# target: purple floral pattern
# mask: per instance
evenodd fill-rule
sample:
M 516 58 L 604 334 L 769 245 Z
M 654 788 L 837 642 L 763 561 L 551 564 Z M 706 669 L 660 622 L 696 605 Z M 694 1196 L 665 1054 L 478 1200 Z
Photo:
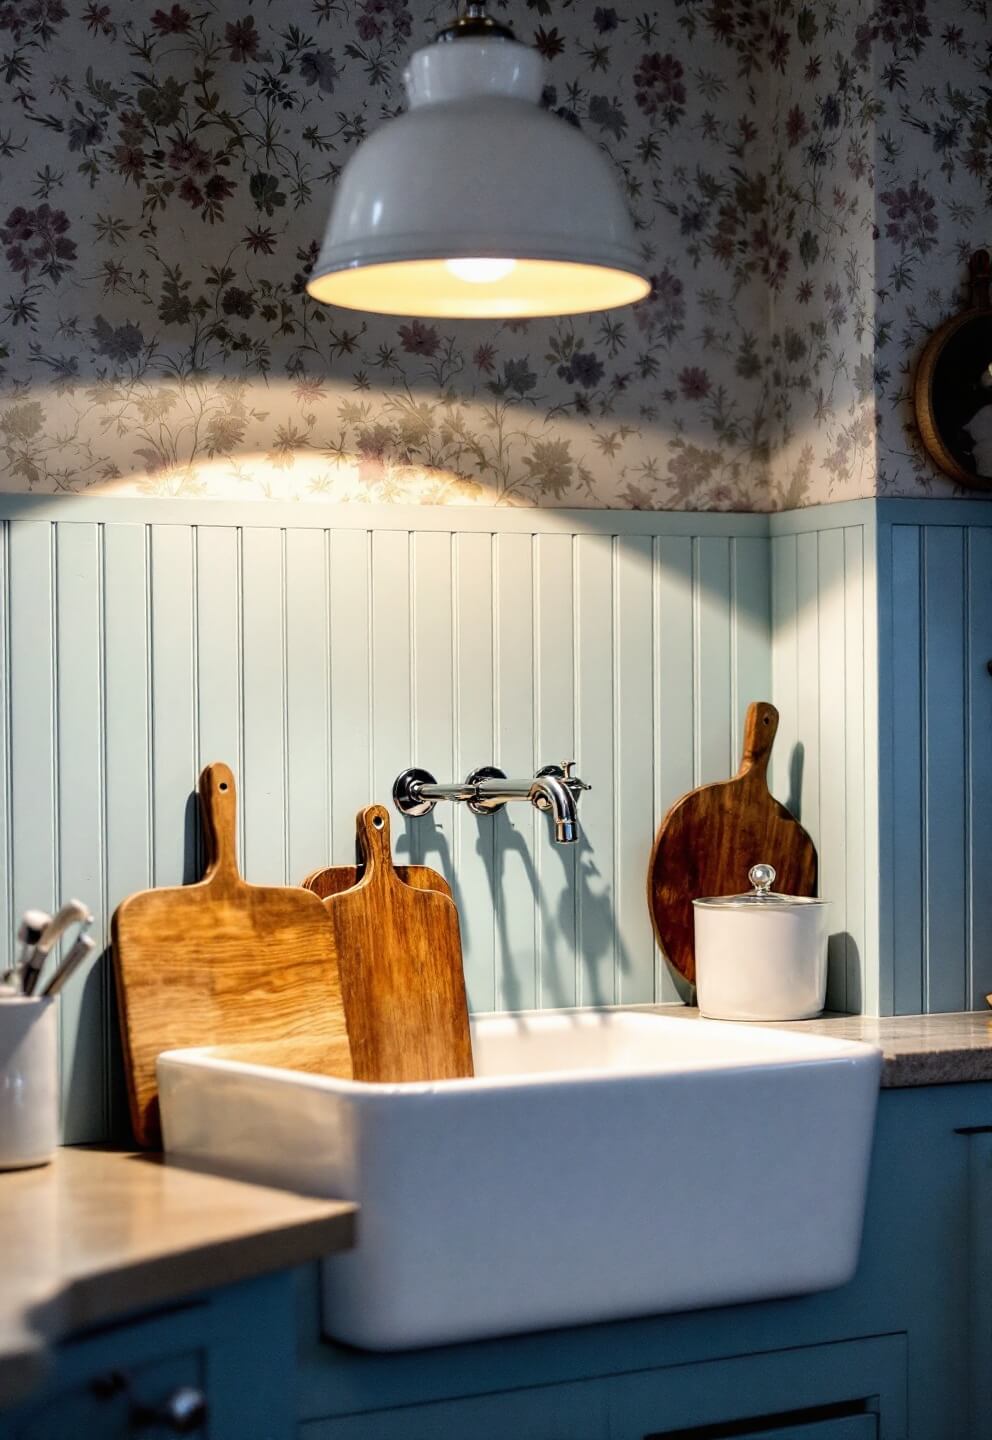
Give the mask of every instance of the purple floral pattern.
M 321 308 L 304 292 L 338 174 L 361 139 L 403 104 L 403 62 L 452 12 L 446 0 L 204 0 L 203 5 L 0 0 L 0 238 L 4 332 L 0 345 L 0 489 L 270 498 L 710 509 L 776 509 L 875 493 L 949 493 L 916 445 L 907 400 L 913 364 L 928 330 L 955 306 L 968 252 L 991 239 L 992 129 L 988 117 L 990 0 L 836 0 L 820 7 L 807 0 L 676 0 L 653 9 L 580 5 L 577 0 L 495 0 L 520 35 L 547 60 L 546 104 L 605 149 L 624 188 L 652 279 L 652 294 L 632 310 L 552 321 L 478 324 L 391 319 Z

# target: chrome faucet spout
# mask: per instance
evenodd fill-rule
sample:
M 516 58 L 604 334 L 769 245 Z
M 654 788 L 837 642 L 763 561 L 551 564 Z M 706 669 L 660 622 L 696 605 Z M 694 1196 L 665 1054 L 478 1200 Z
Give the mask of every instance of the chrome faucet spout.
M 578 842 L 579 828 L 575 798 L 564 779 L 549 774 L 536 777 L 530 787 L 529 798 L 537 809 L 552 811 L 556 843 L 569 844 Z

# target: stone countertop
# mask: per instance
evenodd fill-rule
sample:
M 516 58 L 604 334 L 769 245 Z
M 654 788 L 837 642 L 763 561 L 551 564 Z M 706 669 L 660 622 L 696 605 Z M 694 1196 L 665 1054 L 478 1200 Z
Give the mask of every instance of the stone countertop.
M 802 1031 L 869 1043 L 883 1051 L 882 1088 L 899 1088 L 992 1080 L 992 1010 L 925 1015 L 877 1017 L 826 1014 L 815 1020 L 792 1022 L 760 1022 L 764 1027 Z M 681 1006 L 650 1007 L 667 1015 L 701 1018 L 696 1008 Z
M 3 1238 L 3 1284 L 0 1302 L 0 1406 L 27 1395 L 42 1373 L 46 1345 L 81 1327 L 112 1320 L 130 1310 L 168 1303 L 184 1296 L 306 1262 L 352 1245 L 357 1207 L 188 1170 L 166 1163 L 161 1156 L 98 1148 L 64 1148 L 48 1166 L 0 1174 L 0 1234 Z

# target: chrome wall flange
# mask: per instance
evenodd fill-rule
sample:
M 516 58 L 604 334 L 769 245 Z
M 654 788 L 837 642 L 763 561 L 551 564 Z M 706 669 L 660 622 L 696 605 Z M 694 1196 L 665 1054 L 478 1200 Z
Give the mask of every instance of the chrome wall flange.
M 474 787 L 487 780 L 506 780 L 506 774 L 502 770 L 492 766 L 483 766 L 472 771 L 466 778 L 465 785 Z M 468 801 L 468 808 L 477 815 L 492 815 L 505 808 L 505 801 L 481 798 L 476 797 Z
M 394 783 L 392 795 L 395 806 L 402 814 L 419 817 L 432 812 L 438 801 L 423 798 L 419 792 L 419 786 L 437 784 L 435 777 L 425 770 L 418 768 L 409 768 L 401 773 Z

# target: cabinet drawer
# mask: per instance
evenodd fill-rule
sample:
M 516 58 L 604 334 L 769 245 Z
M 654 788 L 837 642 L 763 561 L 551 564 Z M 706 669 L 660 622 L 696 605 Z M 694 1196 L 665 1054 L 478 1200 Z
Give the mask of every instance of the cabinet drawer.
M 905 1440 L 907 1368 L 905 1335 L 889 1335 L 734 1357 L 613 1377 L 610 1383 L 610 1440 L 700 1440 L 745 1440 L 866 1440 Z
M 751 1433 L 741 1437 L 741 1440 L 875 1440 L 878 1435 L 878 1417 L 874 1413 L 835 1419 Z

